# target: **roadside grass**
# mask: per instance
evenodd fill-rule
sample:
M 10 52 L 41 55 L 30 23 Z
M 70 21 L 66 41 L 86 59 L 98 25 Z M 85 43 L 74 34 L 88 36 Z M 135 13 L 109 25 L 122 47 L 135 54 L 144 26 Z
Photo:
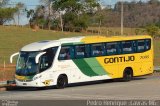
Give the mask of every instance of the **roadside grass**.
M 9 56 L 14 53 L 19 51 L 24 45 L 34 42 L 44 40 L 53 40 L 65 37 L 69 37 L 78 36 L 87 35 L 83 33 L 78 33 L 64 32 L 60 32 L 44 30 L 39 30 L 36 32 L 32 31 L 32 29 L 28 28 L 23 28 L 7 26 L 0 26 L 0 64 L 4 63 L 3 62 L 2 60 L 5 60 L 7 64 L 8 62 L 9 64 Z
M 19 51 L 24 45 L 34 42 L 44 40 L 53 40 L 66 37 L 81 36 L 89 35 L 93 35 L 93 33 L 82 33 L 64 32 L 52 31 L 44 30 L 40 30 L 36 31 L 36 32 L 29 28 L 22 27 L 22 28 L 10 26 L 0 26 L 0 80 L 5 79 L 12 79 L 14 78 L 15 66 L 10 64 L 9 63 L 9 59 L 10 55 L 14 53 Z M 156 38 L 155 40 L 154 38 L 154 65 L 156 66 L 160 66 L 160 38 Z M 106 28 L 102 27 L 102 35 L 113 35 L 112 31 L 113 32 L 115 32 L 114 34 L 119 35 L 120 35 L 120 28 Z M 132 35 L 135 35 L 135 32 L 136 28 L 125 28 L 124 31 L 124 33 Z M 91 27 L 87 29 L 89 30 L 94 29 L 94 30 L 98 30 L 98 28 L 91 28 Z M 106 32 L 104 32 L 108 30 L 111 32 Z M 15 60 L 14 63 L 15 65 Z M 4 67 L 5 64 L 5 69 Z

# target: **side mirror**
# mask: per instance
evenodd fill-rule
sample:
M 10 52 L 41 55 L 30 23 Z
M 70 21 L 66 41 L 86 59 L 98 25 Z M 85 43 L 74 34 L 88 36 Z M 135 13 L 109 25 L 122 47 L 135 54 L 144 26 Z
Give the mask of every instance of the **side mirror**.
M 42 55 L 46 53 L 47 52 L 41 52 L 43 53 L 39 53 L 36 57 L 35 59 L 35 63 L 38 64 L 39 63 L 39 59 Z
M 14 56 L 19 55 L 19 52 L 15 53 L 10 56 L 10 63 L 14 62 L 13 61 L 13 57 L 16 57 Z

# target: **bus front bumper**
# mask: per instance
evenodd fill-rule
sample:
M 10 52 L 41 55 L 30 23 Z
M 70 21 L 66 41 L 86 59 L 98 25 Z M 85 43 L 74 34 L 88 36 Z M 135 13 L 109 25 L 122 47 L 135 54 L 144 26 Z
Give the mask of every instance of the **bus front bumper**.
M 16 86 L 23 87 L 44 87 L 45 85 L 38 80 L 30 81 L 23 81 L 15 80 L 16 84 Z

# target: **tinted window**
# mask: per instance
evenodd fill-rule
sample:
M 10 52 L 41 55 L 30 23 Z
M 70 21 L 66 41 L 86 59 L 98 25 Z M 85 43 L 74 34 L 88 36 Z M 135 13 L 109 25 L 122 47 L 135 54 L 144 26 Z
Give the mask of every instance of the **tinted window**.
M 152 40 L 148 39 L 146 41 L 146 50 L 149 50 L 151 47 L 151 41 Z
M 85 45 L 77 45 L 79 46 L 75 46 L 75 52 L 76 58 L 84 58 L 85 56 Z
M 91 50 L 90 46 L 92 45 L 85 45 L 85 57 L 90 57 L 91 55 Z
M 92 47 L 92 56 L 100 56 L 104 55 L 104 48 L 103 44 L 93 44 L 91 45 Z
M 132 44 L 133 48 L 132 46 L 133 52 L 135 52 L 136 54 L 137 50 L 137 41 L 132 41 Z
M 125 53 L 132 53 L 133 52 L 132 47 L 132 41 L 122 41 L 122 52 Z
M 60 60 L 64 60 L 73 59 L 74 57 L 74 50 L 72 46 L 65 46 L 61 48 L 60 53 L 58 59 Z
M 45 50 L 46 53 L 45 54 L 41 56 L 40 61 L 40 70 L 41 72 L 51 67 L 51 66 L 53 62 L 53 60 L 54 58 L 58 47 L 53 47 L 55 48 L 50 48 Z
M 140 52 L 145 51 L 145 40 L 138 40 L 137 43 L 137 51 Z
M 118 53 L 118 43 L 116 42 L 110 42 L 112 43 L 107 43 L 106 45 L 106 49 L 107 55 L 113 55 Z

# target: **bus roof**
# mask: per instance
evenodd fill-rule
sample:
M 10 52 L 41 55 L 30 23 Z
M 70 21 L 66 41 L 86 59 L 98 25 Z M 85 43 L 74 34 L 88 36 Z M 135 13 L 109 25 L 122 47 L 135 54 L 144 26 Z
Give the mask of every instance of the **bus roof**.
M 68 43 L 77 42 L 81 42 L 81 39 L 85 38 L 81 36 L 82 37 L 76 37 L 68 38 L 64 38 L 57 40 L 46 40 L 32 43 L 25 46 L 20 50 L 23 51 L 41 51 L 46 49 L 52 47 L 60 46 L 61 44 Z
M 82 39 L 82 42 L 86 43 L 84 44 L 89 43 L 104 42 L 106 42 L 119 41 L 128 40 L 132 40 L 136 39 L 134 40 L 138 39 L 151 38 L 151 36 L 147 35 L 135 35 L 137 36 L 133 35 L 135 36 L 113 36 L 109 37 L 103 36 L 92 36 L 84 37 L 86 38 Z
M 125 40 L 131 40 L 138 39 L 151 38 L 151 36 L 147 35 L 137 35 L 135 36 L 114 36 L 110 37 L 102 36 L 81 36 L 68 38 L 64 38 L 57 40 L 46 40 L 33 43 L 30 44 L 25 46 L 20 50 L 23 51 L 41 51 L 51 47 L 61 46 L 59 45 L 63 44 L 67 45 L 72 44 L 84 44 L 91 43 L 106 42 L 118 41 Z

